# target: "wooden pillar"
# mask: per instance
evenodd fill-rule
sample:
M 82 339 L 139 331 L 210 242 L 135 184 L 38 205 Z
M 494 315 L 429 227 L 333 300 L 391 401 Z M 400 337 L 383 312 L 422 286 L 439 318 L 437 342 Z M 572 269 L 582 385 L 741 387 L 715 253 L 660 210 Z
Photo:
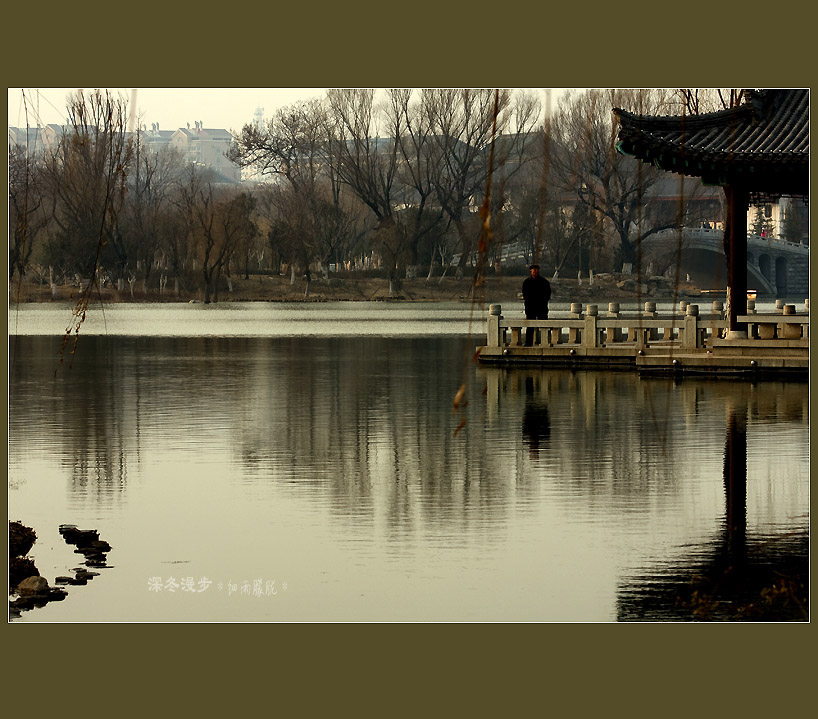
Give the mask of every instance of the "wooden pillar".
M 729 297 L 729 331 L 734 332 L 747 332 L 747 324 L 738 322 L 737 317 L 747 313 L 747 214 L 749 203 L 749 192 L 741 185 L 731 184 L 724 187 L 726 206 L 724 245 L 727 258 L 727 281 Z

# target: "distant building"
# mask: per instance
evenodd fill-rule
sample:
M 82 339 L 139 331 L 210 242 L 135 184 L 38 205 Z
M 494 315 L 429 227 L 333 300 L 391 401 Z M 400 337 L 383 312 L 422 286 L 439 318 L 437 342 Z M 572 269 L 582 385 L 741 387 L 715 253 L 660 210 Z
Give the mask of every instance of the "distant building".
M 221 175 L 236 182 L 241 182 L 241 171 L 239 167 L 228 159 L 226 155 L 234 139 L 232 134 L 224 129 L 204 128 L 202 122 L 196 121 L 192 130 L 190 127 L 177 129 L 170 137 L 170 146 L 177 151 L 189 162 L 199 164 L 211 168 Z
M 166 148 L 172 148 L 178 151 L 185 161 L 207 167 L 215 171 L 220 182 L 229 183 L 237 183 L 241 181 L 241 169 L 225 156 L 233 140 L 232 134 L 224 129 L 204 128 L 202 122 L 194 122 L 194 128 L 187 127 L 174 130 L 160 130 L 158 123 L 144 125 L 137 130 L 141 143 L 148 151 Z M 56 148 L 68 126 L 56 124 L 49 124 L 43 127 L 32 127 L 26 128 L 8 127 L 8 145 L 18 145 L 26 148 L 28 153 L 32 155 L 46 152 Z

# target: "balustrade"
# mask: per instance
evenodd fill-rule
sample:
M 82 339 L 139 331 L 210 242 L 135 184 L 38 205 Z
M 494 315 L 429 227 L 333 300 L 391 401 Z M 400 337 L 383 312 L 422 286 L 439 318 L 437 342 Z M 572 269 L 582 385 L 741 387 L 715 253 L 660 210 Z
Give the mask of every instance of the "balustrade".
M 532 348 L 576 347 L 587 348 L 619 348 L 676 347 L 693 350 L 718 344 L 722 346 L 736 341 L 719 339 L 729 327 L 722 302 L 714 301 L 709 313 L 699 313 L 699 305 L 681 301 L 678 313 L 659 315 L 654 302 L 646 302 L 643 311 L 628 313 L 621 312 L 619 303 L 608 303 L 608 312 L 600 315 L 598 304 L 588 304 L 584 309 L 581 303 L 571 303 L 568 317 L 543 320 L 511 319 L 503 317 L 501 305 L 491 304 L 487 326 L 487 347 L 524 347 L 525 333 L 534 332 Z M 748 314 L 737 317 L 739 322 L 748 324 L 748 339 L 743 341 L 782 340 L 808 345 L 809 309 L 807 300 L 804 312 L 796 312 L 795 306 L 780 302 L 774 314 L 757 314 L 754 301 L 748 301 Z

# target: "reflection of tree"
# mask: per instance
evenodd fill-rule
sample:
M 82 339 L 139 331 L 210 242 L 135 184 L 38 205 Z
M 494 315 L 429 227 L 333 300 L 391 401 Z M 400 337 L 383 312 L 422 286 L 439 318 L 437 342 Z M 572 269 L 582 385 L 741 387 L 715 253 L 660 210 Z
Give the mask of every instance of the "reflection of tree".
M 49 337 L 11 337 L 16 356 L 26 359 L 14 363 L 10 387 L 10 436 L 15 439 L 12 445 L 29 451 L 42 440 L 28 428 L 37 427 L 37 432 L 49 435 L 49 444 L 61 446 L 63 466 L 71 468 L 71 489 L 102 503 L 113 502 L 126 487 L 129 460 L 139 462 L 139 391 L 131 370 L 134 363 L 133 348 L 121 348 L 117 342 L 90 336 L 78 344 L 71 367 L 63 366 L 55 377 L 54 371 L 59 341 Z
M 494 463 L 482 438 L 464 432 L 453 438 L 454 421 L 451 405 L 451 387 L 460 381 L 464 345 L 449 338 L 414 340 L 395 338 L 388 340 L 377 338 L 302 338 L 278 341 L 254 371 L 254 380 L 248 384 L 261 396 L 255 420 L 239 439 L 241 457 L 252 458 L 253 474 L 317 493 L 336 515 L 381 529 L 395 538 L 419 528 L 476 530 L 482 522 L 498 519 L 506 504 L 505 472 L 492 472 Z
M 241 466 L 255 493 L 298 496 L 337 523 L 356 526 L 364 537 L 382 535 L 398 550 L 411 545 L 411 537 L 424 535 L 442 543 L 501 541 L 515 516 L 539 509 L 543 495 L 586 513 L 604 514 L 606 523 L 630 523 L 676 510 L 688 476 L 718 475 L 722 468 L 723 408 L 728 403 L 746 412 L 749 450 L 754 434 L 783 423 L 807 425 L 808 397 L 803 385 L 778 383 L 750 384 L 642 379 L 630 373 L 524 369 L 477 368 L 477 376 L 488 384 L 487 394 L 471 393 L 467 427 L 453 437 L 452 388 L 460 385 L 469 340 L 361 337 L 224 338 L 220 337 L 169 338 L 87 337 L 80 343 L 73 366 L 53 375 L 57 339 L 12 338 L 12 352 L 31 360 L 12 365 L 11 420 L 12 450 L 26 446 L 26 427 L 36 424 L 41 433 L 51 428 L 64 453 L 63 466 L 76 467 L 72 490 L 110 502 L 126 485 L 129 466 L 149 446 L 153 457 L 181 459 L 208 451 Z M 531 461 L 530 438 L 539 442 L 539 462 Z

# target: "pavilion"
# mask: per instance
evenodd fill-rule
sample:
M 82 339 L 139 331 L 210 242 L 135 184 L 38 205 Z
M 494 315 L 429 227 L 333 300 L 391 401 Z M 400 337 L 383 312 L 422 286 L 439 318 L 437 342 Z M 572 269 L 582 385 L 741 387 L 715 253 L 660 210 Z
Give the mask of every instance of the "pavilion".
M 747 314 L 747 214 L 750 204 L 776 200 L 783 196 L 800 197 L 808 202 L 809 186 L 809 91 L 805 89 L 742 90 L 742 102 L 737 107 L 699 115 L 665 116 L 641 115 L 614 108 L 620 124 L 618 150 L 667 171 L 701 178 L 704 184 L 723 186 L 725 197 L 724 239 L 728 270 L 728 302 L 730 337 L 746 337 L 747 325 L 737 321 L 738 316 Z

